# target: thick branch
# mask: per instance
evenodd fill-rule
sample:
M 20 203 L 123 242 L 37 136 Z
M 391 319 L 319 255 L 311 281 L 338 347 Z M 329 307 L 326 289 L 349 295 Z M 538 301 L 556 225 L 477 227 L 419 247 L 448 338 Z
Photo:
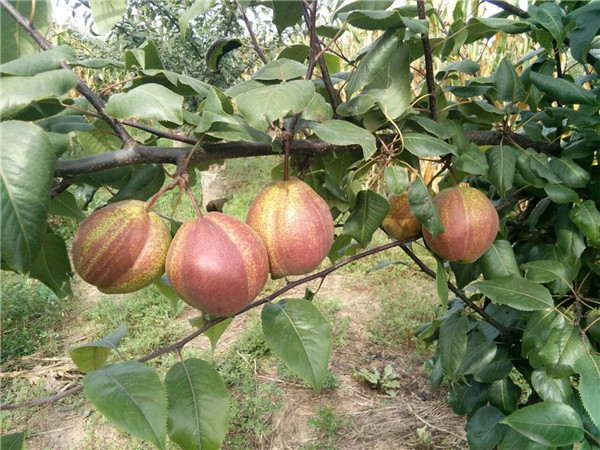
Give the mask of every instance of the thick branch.
M 102 170 L 134 164 L 149 163 L 176 164 L 178 158 L 189 153 L 191 147 L 182 148 L 164 147 L 150 147 L 139 145 L 118 150 L 103 153 L 74 160 L 60 160 L 56 163 L 54 176 L 59 177 L 73 177 Z M 236 141 L 224 142 L 207 142 L 202 144 L 202 151 L 194 153 L 191 163 L 195 163 L 257 156 L 280 155 L 278 151 L 274 150 L 270 142 L 248 142 Z M 550 143 L 543 141 L 535 141 L 524 135 L 516 134 L 506 135 L 499 131 L 490 130 L 467 131 L 467 135 L 472 142 L 478 145 L 499 145 L 503 136 L 507 136 L 523 148 L 529 147 L 541 152 L 554 153 L 561 149 L 557 143 Z M 290 154 L 297 155 L 311 156 L 336 151 L 357 150 L 361 148 L 358 144 L 343 146 L 333 144 L 317 139 L 294 140 L 290 148 Z M 391 134 L 377 135 L 386 145 L 394 140 L 395 135 Z
M 431 47 L 428 35 L 423 34 L 422 39 L 425 61 L 426 79 L 429 95 L 429 104 L 430 118 L 433 120 L 437 120 L 438 114 L 436 91 L 434 76 L 432 53 Z M 426 19 L 424 0 L 417 0 L 418 15 L 419 19 L 424 20 Z
M 90 103 L 98 112 L 100 116 L 115 132 L 119 137 L 125 147 L 130 146 L 134 144 L 134 140 L 124 128 L 123 126 L 104 113 L 104 104 L 98 96 L 87 86 L 83 80 L 78 77 L 78 80 L 76 88 Z M 48 50 L 53 47 L 7 0 L 0 0 L 0 4 L 5 10 L 34 40 L 43 50 Z M 66 62 L 61 65 L 66 69 L 73 70 Z
M 400 241 L 391 242 L 365 251 L 351 257 L 345 259 L 323 270 L 289 283 L 267 296 L 248 305 L 234 316 L 240 315 L 249 310 L 269 302 L 273 300 L 292 289 L 314 280 L 319 279 L 323 279 L 331 273 L 350 263 L 363 258 L 407 243 L 418 239 L 418 236 Z M 174 351 L 182 349 L 186 344 L 200 335 L 205 331 L 220 322 L 226 319 L 226 317 L 221 317 L 207 323 L 187 336 L 176 342 L 138 359 L 139 362 L 146 362 L 164 354 Z M 82 390 L 83 386 L 81 384 L 64 392 L 48 397 L 28 402 L 4 405 L 0 405 L 0 411 L 7 410 L 12 410 L 24 407 L 38 406 L 52 403 L 60 399 L 76 393 Z

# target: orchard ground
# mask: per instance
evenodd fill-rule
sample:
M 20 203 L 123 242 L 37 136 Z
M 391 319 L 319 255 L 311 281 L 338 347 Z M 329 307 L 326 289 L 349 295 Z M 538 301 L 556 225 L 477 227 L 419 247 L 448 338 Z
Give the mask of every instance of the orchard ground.
M 315 303 L 330 321 L 334 342 L 327 379 L 319 397 L 270 353 L 261 331 L 259 310 L 254 310 L 234 320 L 221 338 L 213 355 L 208 339 L 200 337 L 184 347 L 183 356 L 204 358 L 213 361 L 230 389 L 232 399 L 231 426 L 225 445 L 227 449 L 340 449 L 465 448 L 464 418 L 454 415 L 445 400 L 447 391 L 432 392 L 427 379 L 429 350 L 412 335 L 417 325 L 434 317 L 434 309 L 438 303 L 435 282 L 422 273 L 398 248 L 355 262 L 328 276 L 315 296 Z M 188 320 L 199 314 L 189 306 L 181 307 L 175 319 L 168 299 L 163 298 L 153 286 L 132 294 L 113 296 L 104 295 L 79 279 L 75 279 L 73 300 L 59 300 L 45 287 L 33 280 L 2 272 L 2 403 L 21 402 L 49 395 L 75 385 L 82 375 L 68 358 L 67 348 L 103 337 L 123 323 L 129 328 L 118 353 L 111 356 L 113 362 L 138 358 L 160 347 L 170 344 L 193 330 Z M 49 405 L 1 413 L 2 433 L 28 430 L 27 448 L 76 449 L 129 449 L 152 448 L 145 443 L 117 430 L 80 394 Z M 225 212 L 243 220 L 252 199 L 269 180 L 270 169 L 278 163 L 276 156 L 228 161 L 228 185 Z M 177 361 L 177 354 L 170 354 L 149 362 L 163 374 Z M 65 218 L 52 223 L 64 237 L 71 238 L 77 225 Z M 161 198 L 156 207 L 166 215 L 171 210 L 176 194 L 171 192 Z M 193 209 L 184 197 L 174 217 L 181 220 L 193 217 Z M 319 286 L 318 280 L 289 293 L 285 298 L 304 297 L 306 287 L 314 292 Z M 415 249 L 432 268 L 436 264 L 418 244 Z M 284 285 L 285 279 L 267 283 L 265 293 Z M 385 243 L 388 237 L 377 231 L 371 246 Z M 389 365 L 392 374 L 374 387 L 377 373 L 381 378 Z M 97 206 L 109 196 L 99 192 L 90 208 Z M 383 261 L 393 264 L 374 270 Z M 196 186 L 193 191 L 199 196 L 200 188 Z

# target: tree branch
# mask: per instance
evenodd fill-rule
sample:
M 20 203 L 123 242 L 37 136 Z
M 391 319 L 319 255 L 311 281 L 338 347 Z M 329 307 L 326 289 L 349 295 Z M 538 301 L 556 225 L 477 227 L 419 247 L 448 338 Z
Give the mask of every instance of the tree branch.
M 426 34 L 422 34 L 422 40 L 424 52 L 425 62 L 426 81 L 429 94 L 429 103 L 430 119 L 437 121 L 438 113 L 435 82 L 431 47 L 428 35 Z M 418 15 L 419 19 L 424 20 L 426 19 L 425 7 L 424 0 L 417 0 Z
M 323 270 L 291 282 L 267 296 L 248 305 L 232 317 L 240 315 L 250 310 L 273 300 L 292 289 L 314 280 L 319 279 L 323 279 L 331 273 L 346 265 L 363 258 L 419 239 L 419 237 L 415 237 L 403 240 L 391 242 L 365 251 L 351 257 L 349 257 Z M 200 328 L 178 341 L 166 347 L 157 350 L 136 360 L 143 363 L 156 358 L 161 355 L 181 349 L 189 342 L 197 337 L 210 328 L 228 318 L 226 317 L 220 317 L 206 323 Z M 13 410 L 25 407 L 38 406 L 52 403 L 63 398 L 81 391 L 83 387 L 81 384 L 73 388 L 58 394 L 37 400 L 20 403 L 0 405 L 0 411 Z
M 110 152 L 106 152 L 74 160 L 60 160 L 56 163 L 54 177 L 72 177 L 107 169 L 142 163 L 176 164 L 179 157 L 189 153 L 191 147 L 174 148 L 170 147 L 156 147 L 138 145 Z M 191 163 L 195 163 L 248 157 L 274 155 L 281 155 L 279 151 L 274 150 L 271 142 L 220 141 L 222 142 L 204 142 L 201 147 L 203 151 L 194 153 Z M 544 152 L 552 154 L 560 150 L 560 146 L 555 142 L 535 141 L 525 135 L 515 134 L 505 134 L 501 131 L 489 130 L 480 131 L 466 131 L 468 138 L 477 145 L 499 145 L 503 137 L 510 137 L 517 144 L 524 148 L 532 148 L 539 152 Z M 333 144 L 317 139 L 295 139 L 290 146 L 290 153 L 296 155 L 312 156 L 336 151 L 357 150 L 362 149 L 358 144 L 343 146 Z M 395 134 L 383 134 L 377 136 L 387 145 L 395 139 Z
M 238 0 L 235 0 L 239 10 L 241 14 L 245 24 L 248 31 L 255 50 L 264 64 L 268 64 L 268 60 L 260 47 L 258 41 L 247 16 L 244 8 Z
M 134 145 L 135 141 L 129 134 L 122 125 L 104 113 L 104 104 L 100 98 L 89 88 L 81 78 L 77 77 L 78 79 L 76 88 L 90 103 L 98 112 L 101 118 L 112 128 L 123 143 L 124 147 L 128 147 Z M 48 50 L 53 47 L 10 3 L 6 0 L 0 0 L 0 5 L 33 39 L 43 50 Z M 65 62 L 60 65 L 65 69 L 72 70 L 72 68 Z

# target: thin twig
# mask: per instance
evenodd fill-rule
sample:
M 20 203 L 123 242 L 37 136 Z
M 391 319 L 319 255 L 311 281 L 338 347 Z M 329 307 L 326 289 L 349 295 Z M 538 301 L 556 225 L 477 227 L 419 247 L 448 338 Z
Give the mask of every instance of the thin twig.
M 245 11 L 245 9 L 238 0 L 235 1 L 241 14 L 245 24 L 248 31 L 255 50 L 264 64 L 268 64 L 268 59 L 261 49 L 255 34 L 250 23 Z
M 422 40 L 424 52 L 426 71 L 426 79 L 429 95 L 429 104 L 430 118 L 437 121 L 438 114 L 437 107 L 436 88 L 434 78 L 434 74 L 432 54 L 431 45 L 427 34 L 422 34 Z M 419 19 L 424 20 L 426 19 L 425 7 L 424 0 L 417 0 L 418 15 Z

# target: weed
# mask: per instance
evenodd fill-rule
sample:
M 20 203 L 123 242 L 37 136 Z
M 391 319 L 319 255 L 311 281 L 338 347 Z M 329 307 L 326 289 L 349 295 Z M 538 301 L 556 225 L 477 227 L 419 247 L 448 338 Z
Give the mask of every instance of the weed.
M 342 309 L 339 302 L 331 299 L 328 299 L 318 305 L 319 309 L 323 314 L 329 323 L 331 332 L 333 347 L 342 347 L 345 345 L 347 334 L 351 319 L 350 315 L 346 315 L 340 318 L 338 314 Z
M 397 391 L 400 387 L 400 382 L 397 380 L 401 377 L 396 373 L 395 374 L 392 365 L 387 365 L 382 372 L 375 368 L 371 371 L 363 368 L 355 374 L 358 380 L 367 382 L 371 387 L 381 393 L 395 397 Z
M 421 450 L 428 450 L 434 448 L 432 434 L 427 429 L 427 427 L 422 427 L 417 429 L 417 448 Z
M 317 441 L 310 444 L 311 445 L 300 447 L 304 450 L 333 450 L 337 448 L 337 439 L 340 432 L 349 425 L 349 419 L 344 418 L 336 415 L 334 408 L 324 407 L 317 412 L 317 415 L 308 419 L 308 424 L 310 428 L 315 430 L 318 432 L 319 436 Z

